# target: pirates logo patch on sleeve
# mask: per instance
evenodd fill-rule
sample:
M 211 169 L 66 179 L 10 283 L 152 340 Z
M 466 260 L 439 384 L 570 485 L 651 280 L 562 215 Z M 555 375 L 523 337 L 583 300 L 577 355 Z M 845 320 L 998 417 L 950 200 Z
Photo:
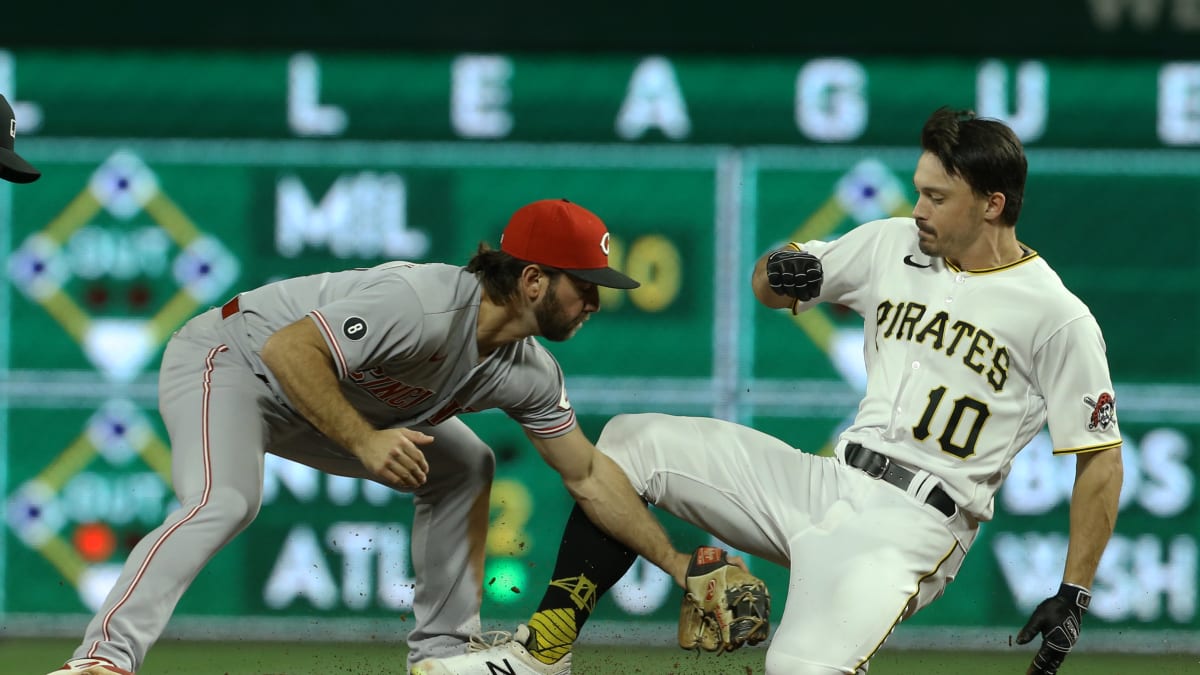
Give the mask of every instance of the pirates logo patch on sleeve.
M 1107 392 L 1101 392 L 1095 400 L 1089 396 L 1084 396 L 1083 401 L 1084 405 L 1092 410 L 1087 426 L 1088 431 L 1104 431 L 1116 424 L 1116 414 L 1115 399 L 1113 395 Z

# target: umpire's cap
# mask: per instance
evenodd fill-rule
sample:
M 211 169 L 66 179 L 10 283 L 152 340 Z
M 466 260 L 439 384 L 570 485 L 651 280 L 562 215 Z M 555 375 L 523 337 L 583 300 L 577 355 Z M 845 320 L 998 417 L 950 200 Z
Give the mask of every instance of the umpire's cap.
M 625 289 L 637 288 L 640 283 L 608 266 L 610 237 L 607 227 L 594 213 L 565 199 L 546 199 L 527 204 L 513 214 L 501 238 L 501 250 L 518 259 L 563 270 L 573 276 L 600 286 Z
M 12 108 L 4 96 L 0 94 L 0 124 L 4 124 L 0 131 L 0 178 L 15 183 L 29 183 L 38 179 L 42 175 L 37 169 L 15 153 L 14 146 L 16 135 L 16 121 Z

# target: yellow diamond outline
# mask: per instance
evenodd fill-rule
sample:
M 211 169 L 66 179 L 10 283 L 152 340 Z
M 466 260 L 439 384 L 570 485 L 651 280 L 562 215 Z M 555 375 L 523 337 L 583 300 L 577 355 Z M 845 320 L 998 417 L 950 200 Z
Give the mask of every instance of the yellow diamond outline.
M 204 235 L 191 220 L 156 184 L 154 194 L 143 204 L 142 208 L 182 251 Z M 84 188 L 41 232 L 61 249 L 73 233 L 82 227 L 104 207 L 89 188 Z M 174 329 L 195 312 L 201 304 L 185 287 L 181 287 L 145 324 L 155 347 L 161 346 Z M 93 318 L 60 287 L 48 297 L 36 300 L 64 329 L 78 345 L 82 345 Z
M 85 428 L 75 440 L 69 445 L 49 464 L 27 482 L 39 481 L 52 488 L 57 495 L 69 479 L 80 473 L 98 456 L 102 456 L 99 450 L 91 440 Z M 39 546 L 32 547 L 58 571 L 62 577 L 78 589 L 79 579 L 89 565 L 60 533 L 56 533 Z M 165 484 L 170 485 L 171 462 L 170 451 L 155 430 L 151 428 L 141 444 L 136 447 L 137 453 L 144 463 L 156 473 Z

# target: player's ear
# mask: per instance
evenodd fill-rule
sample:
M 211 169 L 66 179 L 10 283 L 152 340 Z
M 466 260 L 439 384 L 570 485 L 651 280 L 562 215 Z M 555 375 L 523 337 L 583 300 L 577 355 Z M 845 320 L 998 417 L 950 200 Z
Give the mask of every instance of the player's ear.
M 991 221 L 1000 221 L 1006 204 L 1006 198 L 1003 192 L 994 192 L 987 195 L 987 202 L 984 214 L 985 219 Z
M 535 302 L 545 293 L 549 286 L 549 275 L 540 266 L 533 264 L 525 266 L 522 271 L 519 286 L 522 297 L 530 302 Z

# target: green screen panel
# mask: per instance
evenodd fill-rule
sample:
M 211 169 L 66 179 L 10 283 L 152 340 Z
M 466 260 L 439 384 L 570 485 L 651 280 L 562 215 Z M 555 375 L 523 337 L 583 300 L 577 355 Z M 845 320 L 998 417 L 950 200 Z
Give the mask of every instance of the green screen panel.
M 1116 378 L 1143 381 L 1189 383 L 1200 382 L 1200 350 L 1195 341 L 1177 339 L 1200 328 L 1200 247 L 1194 238 L 1179 238 L 1179 225 L 1200 223 L 1200 171 L 1182 174 L 1158 172 L 1152 164 L 1135 171 L 1118 158 L 1107 158 L 1102 154 L 1094 158 L 1086 174 L 1068 166 L 1058 169 L 1053 162 L 1038 162 L 1034 155 L 1019 230 L 1020 240 L 1040 252 L 1075 294 L 1088 305 L 1104 332 L 1110 366 Z M 1108 232 L 1126 231 L 1128 239 L 1120 246 Z M 1137 307 L 1136 319 L 1131 317 L 1128 308 Z
M 978 105 L 976 78 L 985 61 L 789 60 L 498 58 L 513 67 L 510 129 L 488 141 L 463 140 L 452 115 L 455 56 L 315 55 L 320 85 L 314 105 L 346 112 L 347 127 L 332 134 L 301 133 L 288 115 L 290 54 L 38 54 L 10 60 L 17 85 L 18 148 L 47 174 L 33 186 L 0 185 L 0 227 L 6 234 L 9 282 L 3 302 L 6 527 L 1 609 L 9 626 L 88 613 L 88 595 L 170 507 L 165 448 L 122 461 L 102 457 L 82 439 L 97 411 L 138 409 L 163 442 L 154 407 L 158 360 L 166 337 L 188 317 L 241 291 L 281 277 L 376 264 L 391 259 L 465 263 L 481 240 L 495 245 L 511 211 L 534 198 L 566 196 L 599 213 L 614 232 L 612 264 L 645 282 L 636 292 L 604 292 L 601 311 L 570 342 L 548 345 L 562 363 L 583 429 L 595 439 L 608 415 L 635 410 L 713 415 L 748 423 L 808 452 L 826 453 L 859 404 L 857 316 L 839 308 L 823 308 L 815 325 L 757 306 L 748 289 L 749 267 L 762 252 L 786 239 L 835 236 L 863 220 L 911 210 L 916 133 L 933 100 Z M 1195 236 L 1200 158 L 1190 150 L 1113 150 L 1180 145 L 1196 113 L 1164 104 L 1163 93 L 1190 92 L 1187 64 L 1048 62 L 1047 116 L 1039 132 L 1032 99 L 1007 99 L 1029 137 L 1030 180 L 1019 231 L 1091 308 L 1105 332 L 1126 442 L 1126 498 L 1088 620 L 1144 645 L 1150 630 L 1195 631 L 1195 456 L 1200 349 L 1195 344 L 1200 255 Z M 402 564 L 412 503 L 403 496 L 272 462 L 260 518 L 209 565 L 180 604 L 179 615 L 208 630 L 232 619 L 319 619 L 332 628 L 363 617 L 405 623 L 410 568 Z M 1008 633 L 1057 582 L 1074 461 L 1051 457 L 1037 440 L 1018 459 L 972 554 L 945 597 L 896 633 L 948 626 Z M 499 628 L 527 618 L 550 571 L 570 501 L 557 476 L 537 458 L 517 426 L 495 412 L 465 416 L 493 446 L 499 459 L 484 617 Z M 866 124 L 840 141 L 819 140 L 800 126 L 796 96 L 800 74 L 865 71 L 867 88 L 836 103 L 864 105 Z M 688 108 L 690 132 L 675 138 L 654 125 L 627 139 L 615 124 L 632 77 L 641 67 L 673 72 Z M 602 601 L 596 618 L 661 628 L 675 625 L 678 596 L 664 576 L 641 563 L 622 591 Z M 857 171 L 887 178 L 887 199 L 856 205 L 839 197 L 839 184 Z M 58 543 L 29 545 L 27 498 L 50 500 Z M 707 534 L 663 516 L 682 549 L 708 541 Z M 782 569 L 753 560 L 783 606 L 787 577 Z M 128 100 L 124 115 L 88 116 L 113 100 Z M 26 494 L 28 481 L 49 472 L 52 490 Z M 836 102 L 818 90 L 805 114 Z M 38 255 L 53 274 L 31 282 Z M 1010 79 L 1026 62 L 1009 62 Z
M 762 57 L 718 58 L 653 54 L 544 56 L 482 53 L 428 55 L 291 52 L 204 52 L 86 51 L 68 52 L 6 51 L 15 101 L 35 106 L 17 114 L 22 133 L 52 137 L 277 139 L 310 138 L 392 140 L 658 143 L 908 146 L 918 142 L 920 126 L 935 107 L 949 105 L 1008 120 L 1030 147 L 1195 147 L 1200 144 L 1200 126 L 1193 97 L 1200 81 L 1193 63 L 1168 61 L 963 58 L 866 58 L 834 52 L 816 57 Z
M 458 163 L 442 160 L 436 165 L 381 161 L 366 154 L 346 168 L 313 168 L 305 162 L 257 164 L 271 155 L 244 153 L 237 159 L 211 158 L 200 145 L 181 159 L 163 160 L 114 145 L 111 154 L 92 164 L 47 163 L 46 192 L 30 203 L 18 200 L 14 210 L 16 261 L 12 274 L 20 293 L 13 301 L 12 319 L 25 327 L 13 335 L 11 363 L 17 368 L 84 368 L 89 358 L 103 360 L 107 342 L 132 333 L 141 341 L 136 364 L 132 356 L 108 368 L 126 379 L 151 366 L 167 336 L 187 318 L 240 292 L 280 278 L 371 265 L 393 259 L 465 264 L 482 241 L 495 249 L 507 220 L 516 209 L 534 199 L 567 197 L 606 219 L 613 234 L 611 264 L 643 282 L 630 292 L 603 289 L 600 311 L 576 339 L 554 349 L 571 375 L 638 374 L 640 359 L 661 363 L 663 375 L 706 376 L 712 369 L 711 347 L 715 211 L 712 168 L 591 167 L 584 156 L 572 166 L 530 166 L 519 158 L 484 149 Z M 211 272 L 197 280 L 191 252 Z M 638 359 L 604 358 L 599 346 L 611 354 L 638 354 Z M 685 343 L 692 347 L 681 353 L 675 345 Z

